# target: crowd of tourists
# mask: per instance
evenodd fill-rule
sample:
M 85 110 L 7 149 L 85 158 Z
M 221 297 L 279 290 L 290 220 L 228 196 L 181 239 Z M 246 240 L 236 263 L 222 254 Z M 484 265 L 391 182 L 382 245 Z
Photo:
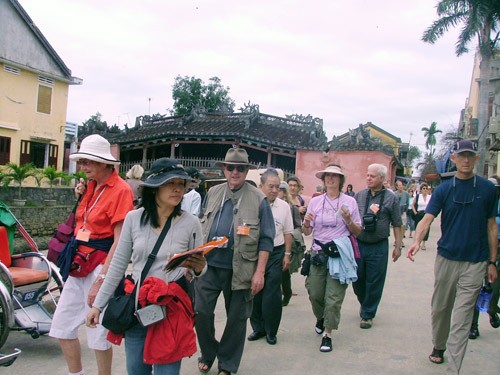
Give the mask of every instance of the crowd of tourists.
M 129 171 L 127 184 L 114 169 L 120 162 L 111 155 L 109 142 L 96 134 L 84 139 L 78 152 L 70 155 L 86 175 L 75 187 L 75 195 L 81 198 L 76 214 L 75 236 L 76 250 L 94 259 L 94 267 L 85 275 L 74 273 L 68 276 L 54 317 L 50 336 L 58 338 L 70 375 L 84 374 L 78 335 L 78 327 L 85 322 L 88 346 L 95 351 L 98 371 L 101 375 L 112 374 L 112 345 L 124 339 L 127 373 L 132 374 L 179 374 L 182 358 L 193 355 L 199 344 L 198 372 L 208 373 L 215 364 L 219 375 L 237 374 L 244 352 L 245 342 L 265 339 L 269 345 L 276 345 L 283 309 L 293 297 L 291 274 L 301 271 L 312 309 L 311 327 L 318 335 L 318 350 L 325 353 L 332 352 L 334 333 L 339 327 L 343 300 L 350 283 L 359 303 L 359 327 L 366 330 L 373 327 L 383 293 L 389 258 L 395 263 L 401 257 L 403 247 L 408 246 L 406 257 L 412 261 L 419 250 L 425 250 L 432 221 L 441 213 L 441 236 L 437 244 L 434 289 L 431 308 L 433 348 L 428 360 L 436 364 L 444 363 L 444 352 L 448 352 L 448 371 L 459 373 L 468 340 L 479 336 L 475 304 L 484 283 L 492 284 L 494 292 L 488 310 L 491 326 L 500 327 L 498 304 L 498 231 L 500 208 L 497 190 L 500 182 L 496 177 L 489 181 L 473 173 L 478 154 L 476 144 L 465 139 L 455 144 L 451 158 L 457 169 L 455 176 L 437 186 L 432 193 L 430 185 L 396 181 L 393 189 L 389 184 L 387 168 L 380 164 L 369 164 L 366 173 L 366 188 L 354 192 L 342 165 L 330 164 L 315 172 L 318 185 L 307 202 L 303 197 L 303 186 L 298 176 L 283 177 L 279 170 L 268 168 L 261 173 L 258 186 L 246 182 L 248 173 L 253 167 L 244 148 L 230 148 L 218 166 L 226 181 L 205 191 L 201 189 L 204 175 L 194 168 L 185 168 L 175 159 L 159 158 L 146 173 L 139 165 Z M 121 332 L 107 330 L 103 320 L 119 292 L 130 296 L 139 317 Z M 215 335 L 216 305 L 222 293 L 226 315 L 220 338 Z M 218 243 L 213 251 L 204 250 L 203 244 Z M 311 236 L 311 246 L 306 249 L 304 236 Z M 247 335 L 247 321 L 253 330 Z M 132 274 L 124 278 L 128 268 Z M 394 243 L 389 240 L 392 231 Z

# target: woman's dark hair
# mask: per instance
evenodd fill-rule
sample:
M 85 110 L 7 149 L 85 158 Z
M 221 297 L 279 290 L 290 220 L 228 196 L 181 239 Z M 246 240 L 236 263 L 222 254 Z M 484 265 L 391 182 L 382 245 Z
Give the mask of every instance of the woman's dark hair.
M 144 210 L 141 216 L 141 226 L 145 226 L 146 224 L 150 223 L 152 227 L 156 228 L 160 228 L 159 218 L 157 210 L 157 206 L 155 196 L 158 188 L 144 186 L 142 187 L 141 202 L 139 207 L 143 207 Z M 182 200 L 174 209 L 171 216 L 173 217 L 180 216 L 182 212 L 181 207 Z
M 347 191 L 352 191 L 353 189 L 353 185 L 352 184 L 348 184 L 347 187 Z

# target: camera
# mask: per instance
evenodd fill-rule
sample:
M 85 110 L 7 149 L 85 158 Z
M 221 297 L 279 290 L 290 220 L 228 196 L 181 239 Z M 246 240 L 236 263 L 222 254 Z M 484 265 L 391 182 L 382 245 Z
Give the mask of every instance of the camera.
M 368 213 L 364 214 L 362 219 L 363 221 L 363 230 L 366 232 L 375 232 L 376 228 L 376 224 L 378 219 L 377 215 L 372 213 Z
M 166 317 L 166 306 L 162 306 L 153 304 L 150 304 L 143 308 L 136 310 L 135 314 L 142 326 L 146 327 L 162 320 Z

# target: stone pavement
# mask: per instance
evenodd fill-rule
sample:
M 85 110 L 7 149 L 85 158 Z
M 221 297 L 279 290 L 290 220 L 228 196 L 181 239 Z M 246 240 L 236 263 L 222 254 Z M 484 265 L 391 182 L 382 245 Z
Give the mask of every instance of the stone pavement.
M 430 303 L 433 281 L 433 265 L 436 252 L 436 242 L 439 237 L 439 219 L 432 226 L 426 251 L 419 251 L 414 264 L 405 258 L 405 248 L 402 257 L 395 263 L 390 262 L 384 294 L 372 329 L 362 331 L 359 327 L 358 304 L 351 287 L 347 291 L 342 310 L 342 317 L 339 329 L 333 333 L 333 351 L 329 353 L 320 353 L 319 348 L 321 337 L 314 332 L 315 321 L 304 285 L 305 278 L 298 274 L 292 275 L 293 291 L 299 295 L 293 297 L 289 305 L 284 308 L 277 345 L 271 346 L 263 339 L 256 342 L 247 342 L 238 374 L 257 374 L 292 375 L 299 374 L 318 375 L 335 373 L 344 374 L 441 374 L 446 372 L 446 365 L 433 365 L 427 358 L 432 349 L 430 319 Z M 18 347 L 24 352 L 11 367 L 0 368 L 0 374 L 18 374 L 29 373 L 59 375 L 67 374 L 64 360 L 56 341 L 45 336 L 35 340 L 21 332 L 12 332 L 4 349 Z M 469 342 L 461 374 L 474 374 L 491 375 L 500 373 L 500 329 L 493 329 L 489 324 L 487 314 L 481 314 L 479 328 L 481 335 L 478 339 Z M 87 374 L 97 374 L 93 355 L 82 339 L 82 351 Z M 123 347 L 115 347 L 113 374 L 125 374 Z M 183 360 L 181 375 L 200 374 L 197 369 L 197 355 Z M 224 324 L 223 306 L 219 303 L 216 315 L 217 331 L 219 335 Z M 216 363 L 209 374 L 217 374 Z M 404 243 L 409 244 L 411 239 L 406 238 Z

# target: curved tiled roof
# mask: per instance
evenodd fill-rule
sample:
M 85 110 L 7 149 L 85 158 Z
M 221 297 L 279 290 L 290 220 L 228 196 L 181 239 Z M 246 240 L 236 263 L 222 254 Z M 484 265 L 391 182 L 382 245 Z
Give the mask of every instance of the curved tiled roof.
M 154 117 L 145 116 L 138 118 L 138 125 L 112 140 L 122 146 L 129 146 L 140 143 L 155 143 L 174 139 L 210 140 L 239 140 L 246 143 L 270 146 L 291 150 L 303 149 L 316 150 L 321 150 L 325 148 L 327 140 L 321 124 L 308 123 L 262 114 L 232 113 L 234 114 L 212 114 L 169 117 L 158 116 Z

